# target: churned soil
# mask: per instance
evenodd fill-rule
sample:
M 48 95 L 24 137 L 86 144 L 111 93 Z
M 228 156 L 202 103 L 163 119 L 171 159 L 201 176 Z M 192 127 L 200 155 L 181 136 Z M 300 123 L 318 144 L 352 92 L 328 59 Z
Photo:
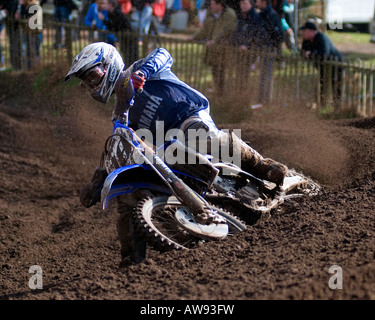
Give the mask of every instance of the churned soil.
M 28 106 L 23 100 L 4 98 L 0 105 L 0 299 L 28 300 L 62 299 L 66 300 L 87 299 L 156 299 L 262 300 L 268 299 L 375 299 L 375 119 L 322 120 L 315 117 L 309 109 L 277 110 L 250 110 L 248 119 L 230 127 L 242 129 L 242 137 L 265 156 L 273 158 L 309 176 L 322 185 L 322 193 L 318 196 L 287 203 L 269 219 L 249 227 L 243 232 L 218 242 L 207 242 L 193 250 L 162 253 L 149 249 L 146 260 L 142 264 L 119 269 L 120 249 L 116 229 L 117 213 L 114 203 L 104 212 L 99 204 L 86 210 L 79 202 L 79 190 L 90 178 L 99 161 L 105 139 L 111 132 L 110 113 L 91 106 L 89 100 L 69 99 L 63 114 Z M 41 266 L 43 274 L 43 289 L 31 290 L 29 286 L 29 268 L 34 265 Z M 329 272 L 331 265 L 342 267 L 342 289 L 331 288 L 328 283 L 334 274 Z

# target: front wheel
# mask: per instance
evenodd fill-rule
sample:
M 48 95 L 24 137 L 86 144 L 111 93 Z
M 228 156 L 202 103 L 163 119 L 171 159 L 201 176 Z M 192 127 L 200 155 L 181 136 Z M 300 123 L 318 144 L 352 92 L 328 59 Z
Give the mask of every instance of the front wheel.
M 196 247 L 203 239 L 207 239 L 206 234 L 199 234 L 199 231 L 193 233 L 188 231 L 177 222 L 175 216 L 182 211 L 188 211 L 187 207 L 179 202 L 175 197 L 150 197 L 141 200 L 138 204 L 133 215 L 134 225 L 138 233 L 142 235 L 154 248 L 160 251 L 168 251 L 176 249 L 188 249 Z M 217 214 L 225 218 L 229 229 L 229 235 L 246 229 L 246 225 L 235 217 L 223 210 L 212 206 Z
M 319 184 L 310 178 L 299 172 L 293 169 L 289 169 L 284 181 L 285 191 L 285 195 L 284 197 L 285 199 L 302 196 L 300 195 L 314 196 L 318 195 L 322 188 Z M 285 186 L 288 185 L 288 181 L 290 181 L 290 187 Z M 297 180 L 293 183 L 293 179 Z

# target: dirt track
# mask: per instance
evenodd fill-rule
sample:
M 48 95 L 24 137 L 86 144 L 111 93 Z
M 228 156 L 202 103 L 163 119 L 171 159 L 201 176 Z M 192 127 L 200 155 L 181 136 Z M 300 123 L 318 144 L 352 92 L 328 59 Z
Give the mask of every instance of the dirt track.
M 103 212 L 100 205 L 85 210 L 78 202 L 78 190 L 89 178 L 98 161 L 105 138 L 111 130 L 109 115 L 76 100 L 62 117 L 30 108 L 22 108 L 17 100 L 6 99 L 0 105 L 0 268 L 0 299 L 277 299 L 375 299 L 375 219 L 374 215 L 375 191 L 375 119 L 363 120 L 314 120 L 308 110 L 268 114 L 258 111 L 252 119 L 235 126 L 242 129 L 242 136 L 263 154 L 274 158 L 309 175 L 324 186 L 322 195 L 288 205 L 283 214 L 276 213 L 270 220 L 249 228 L 243 233 L 220 242 L 206 243 L 198 250 L 160 254 L 150 249 L 145 263 L 118 270 L 120 258 L 116 229 L 117 212 L 113 209 Z M 30 290 L 28 283 L 30 277 L 29 268 L 34 264 L 43 268 L 43 290 Z M 331 276 L 328 269 L 333 265 L 339 265 L 343 272 L 343 290 L 331 290 L 327 284 Z

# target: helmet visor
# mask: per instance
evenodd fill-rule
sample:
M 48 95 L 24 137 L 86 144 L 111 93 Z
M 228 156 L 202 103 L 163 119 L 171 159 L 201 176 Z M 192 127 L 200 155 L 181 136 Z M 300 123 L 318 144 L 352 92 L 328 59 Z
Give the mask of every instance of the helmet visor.
M 94 89 L 98 87 L 103 79 L 106 72 L 106 70 L 101 66 L 95 66 L 93 69 L 89 70 L 78 77 L 82 80 L 82 85 L 90 89 Z

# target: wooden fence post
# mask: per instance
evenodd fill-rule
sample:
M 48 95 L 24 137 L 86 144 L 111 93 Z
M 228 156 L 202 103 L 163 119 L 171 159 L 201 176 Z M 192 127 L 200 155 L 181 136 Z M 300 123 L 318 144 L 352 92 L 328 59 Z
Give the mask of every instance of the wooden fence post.
M 370 97 L 369 104 L 369 109 L 368 116 L 371 117 L 373 116 L 373 109 L 374 91 L 374 80 L 375 70 L 373 64 L 371 64 L 371 67 L 369 83 L 369 99 Z
M 321 101 L 321 105 L 324 109 L 325 108 L 329 106 L 331 90 L 331 77 L 331 65 L 329 61 L 328 62 L 325 56 L 323 60 L 319 62 L 323 65 L 321 65 L 321 72 L 324 74 L 320 74 L 320 79 L 321 85 L 320 83 L 321 89 L 320 95 Z
M 71 64 L 73 60 L 73 56 L 72 41 L 72 29 L 71 25 L 67 24 L 64 25 L 65 31 L 65 43 L 67 54 L 67 59 L 69 64 Z
M 367 116 L 367 82 L 367 70 L 364 70 L 363 75 L 363 95 L 362 112 L 362 116 L 365 117 Z
M 145 35 L 145 33 L 142 37 L 142 58 L 147 56 L 148 55 L 149 39 L 150 41 L 149 36 L 150 35 Z
M 324 95 L 325 107 L 329 107 L 332 105 L 333 91 L 332 81 L 333 77 L 333 66 L 334 60 L 329 60 L 331 61 L 326 61 L 325 65 L 325 69 L 324 76 L 325 74 L 324 81 Z
M 360 69 L 362 65 L 361 60 L 358 64 L 359 69 L 358 82 L 358 96 L 356 97 L 357 99 L 357 112 L 360 116 L 361 114 L 361 101 L 362 83 L 362 76 L 360 70 Z

